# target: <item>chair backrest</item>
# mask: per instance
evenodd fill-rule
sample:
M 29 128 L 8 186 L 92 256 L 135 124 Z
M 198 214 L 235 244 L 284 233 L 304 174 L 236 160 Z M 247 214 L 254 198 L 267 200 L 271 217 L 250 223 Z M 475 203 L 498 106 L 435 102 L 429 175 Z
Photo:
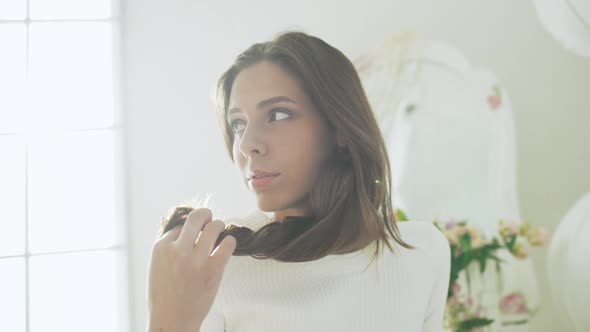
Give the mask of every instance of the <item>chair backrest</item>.
M 442 42 L 428 41 L 415 36 L 411 38 L 392 38 L 370 61 L 365 57 L 364 68 L 359 72 L 386 141 L 392 166 L 393 186 L 393 204 L 407 212 L 411 219 L 432 220 L 441 217 L 466 218 L 488 234 L 496 233 L 499 218 L 521 220 L 516 185 L 516 161 L 514 128 L 510 102 L 507 94 L 492 72 L 472 67 L 458 50 Z M 387 47 L 394 56 L 389 60 Z
M 563 323 L 567 324 L 568 331 L 590 331 L 590 317 L 588 313 L 587 302 L 590 295 L 590 289 L 587 284 L 590 279 L 590 240 L 590 192 L 588 192 L 578 200 L 561 221 L 554 234 L 548 251 L 547 264 L 548 277 L 553 303 L 552 309 L 556 311 Z
M 578 55 L 590 57 L 590 2 L 586 0 L 534 0 L 535 9 L 540 21 L 547 31 L 566 49 Z
M 355 61 L 364 87 L 385 139 L 392 168 L 392 204 L 405 212 L 410 219 L 430 222 L 434 220 L 466 219 L 489 236 L 497 235 L 499 219 L 521 221 L 516 180 L 516 146 L 511 105 L 507 92 L 494 74 L 490 71 L 472 66 L 458 49 L 443 42 L 427 40 L 412 33 L 403 32 L 390 38 L 380 47 Z M 496 295 L 495 303 L 510 292 L 521 291 L 525 294 L 529 307 L 535 309 L 539 302 L 537 279 L 531 259 L 518 260 L 509 254 L 500 253 L 507 262 L 503 267 L 504 288 Z

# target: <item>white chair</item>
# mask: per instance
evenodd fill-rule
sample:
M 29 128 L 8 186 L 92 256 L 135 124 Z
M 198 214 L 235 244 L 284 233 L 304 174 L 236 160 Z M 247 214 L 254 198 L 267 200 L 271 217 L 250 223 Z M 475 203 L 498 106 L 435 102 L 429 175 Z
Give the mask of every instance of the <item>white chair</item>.
M 590 56 L 590 1 L 586 0 L 535 0 L 534 2 L 537 14 L 541 22 L 547 31 L 566 49 L 576 54 L 583 56 Z
M 548 253 L 547 266 L 548 278 L 553 301 L 553 308 L 563 323 L 567 325 L 568 331 L 590 331 L 590 317 L 587 303 L 590 296 L 590 289 L 587 285 L 590 281 L 590 226 L 590 192 L 588 192 L 569 210 L 558 226 L 552 238 Z
M 514 128 L 510 101 L 506 92 L 492 72 L 471 66 L 461 52 L 445 43 L 427 40 L 410 32 L 403 32 L 393 36 L 380 47 L 358 59 L 356 65 L 371 104 L 380 124 L 388 149 L 392 168 L 393 190 L 392 203 L 406 212 L 410 219 L 430 222 L 436 219 L 466 219 L 489 236 L 496 234 L 499 219 L 521 220 L 516 187 L 516 161 Z M 503 255 L 508 262 L 503 266 L 504 286 L 503 295 L 520 288 L 524 292 L 530 307 L 536 308 L 539 304 L 537 282 L 531 259 L 518 260 L 509 255 Z M 516 328 L 502 325 L 509 319 L 495 314 L 500 319 L 491 327 L 493 331 L 512 331 Z M 495 310 L 501 295 L 494 289 L 490 306 Z M 525 323 L 517 330 L 528 331 Z

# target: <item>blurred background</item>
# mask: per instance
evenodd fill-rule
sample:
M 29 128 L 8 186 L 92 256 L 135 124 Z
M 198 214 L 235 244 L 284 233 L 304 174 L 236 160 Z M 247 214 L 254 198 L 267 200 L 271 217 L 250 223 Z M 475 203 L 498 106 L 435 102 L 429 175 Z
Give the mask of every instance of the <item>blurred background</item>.
M 494 72 L 510 96 L 514 120 L 518 196 L 522 216 L 553 233 L 566 212 L 590 187 L 590 58 L 568 50 L 543 26 L 533 1 L 385 1 L 279 1 L 21 0 L 0 0 L 0 227 L 0 320 L 5 331 L 78 331 L 82 325 L 85 331 L 144 331 L 147 323 L 146 280 L 150 252 L 162 219 L 174 206 L 196 197 L 212 196 L 215 218 L 240 216 L 257 206 L 254 196 L 248 192 L 227 155 L 211 98 L 216 81 L 240 51 L 285 29 L 299 29 L 321 38 L 345 53 L 351 59 L 357 59 L 397 31 L 410 30 L 432 39 L 442 40 L 460 50 L 470 62 Z M 540 291 L 540 310 L 529 325 L 529 331 L 567 331 L 566 324 L 550 298 L 546 247 L 532 255 Z

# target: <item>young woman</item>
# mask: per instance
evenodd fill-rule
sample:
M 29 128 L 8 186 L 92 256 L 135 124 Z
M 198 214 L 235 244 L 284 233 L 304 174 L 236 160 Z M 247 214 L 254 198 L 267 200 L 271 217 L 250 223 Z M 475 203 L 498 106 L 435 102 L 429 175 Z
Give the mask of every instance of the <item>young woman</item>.
M 184 211 L 181 227 L 169 227 L 154 245 L 150 264 L 148 296 L 149 331 L 211 332 L 234 331 L 441 331 L 450 274 L 450 249 L 446 237 L 429 222 L 420 221 L 396 222 L 392 209 L 390 168 L 386 147 L 354 66 L 343 53 L 316 37 L 300 32 L 286 32 L 267 42 L 254 44 L 238 56 L 218 82 L 218 114 L 230 157 L 243 176 L 244 184 L 256 195 L 259 210 L 273 213 L 272 218 L 260 213 L 243 218 L 241 227 L 226 227 L 222 220 L 213 220 L 210 209 L 202 208 Z

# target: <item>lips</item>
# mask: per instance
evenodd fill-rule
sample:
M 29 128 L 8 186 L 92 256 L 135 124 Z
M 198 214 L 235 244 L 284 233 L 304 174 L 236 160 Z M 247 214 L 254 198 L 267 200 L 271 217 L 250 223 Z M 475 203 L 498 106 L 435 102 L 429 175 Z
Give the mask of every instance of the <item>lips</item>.
M 276 176 L 279 174 L 266 174 L 264 175 L 256 175 L 251 177 L 251 179 L 257 179 Z
M 268 171 L 260 170 L 253 170 L 249 172 L 248 180 L 264 178 L 277 176 L 281 173 Z
M 281 173 L 269 171 L 268 170 L 252 169 L 248 174 L 248 182 L 254 190 L 263 190 L 276 182 L 276 179 Z
M 261 190 L 270 186 L 274 183 L 276 182 L 276 178 L 280 177 L 277 175 L 272 175 L 270 176 L 254 177 L 249 180 L 249 184 L 251 185 L 253 189 L 260 190 Z

